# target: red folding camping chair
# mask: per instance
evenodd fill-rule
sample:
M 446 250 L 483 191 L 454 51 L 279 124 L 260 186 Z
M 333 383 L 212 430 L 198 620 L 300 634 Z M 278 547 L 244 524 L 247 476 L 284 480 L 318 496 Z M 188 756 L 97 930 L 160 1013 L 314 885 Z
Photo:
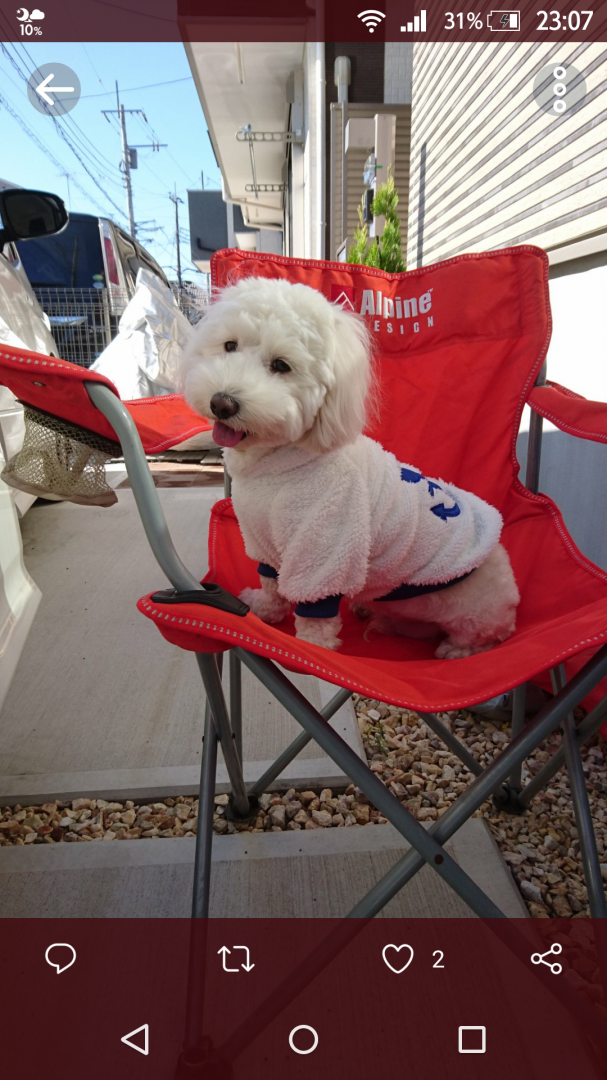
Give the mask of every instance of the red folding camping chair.
M 232 785 L 228 812 L 236 822 L 255 818 L 258 797 L 313 738 L 408 841 L 411 848 L 348 915 L 372 918 L 427 862 L 480 917 L 504 917 L 500 910 L 444 849 L 444 844 L 491 795 L 507 810 L 519 813 L 564 763 L 568 769 L 592 916 L 604 918 L 607 912 L 579 747 L 596 733 L 607 715 L 607 593 L 607 574 L 587 560 L 574 544 L 553 501 L 537 493 L 542 414 L 571 434 L 607 442 L 607 405 L 589 402 L 543 381 L 550 332 L 547 256 L 539 248 L 528 246 L 463 256 L 397 276 L 366 267 L 227 251 L 213 257 L 214 288 L 243 275 L 278 277 L 319 288 L 331 301 L 348 304 L 365 314 L 377 342 L 384 408 L 371 434 L 400 459 L 431 475 L 443 475 L 499 507 L 505 521 L 503 537 L 522 595 L 515 635 L 489 652 L 451 661 L 434 659 L 435 641 L 380 636 L 365 642 L 363 624 L 344 609 L 341 647 L 335 653 L 295 638 L 292 615 L 277 626 L 264 625 L 238 597 L 244 587 L 257 584 L 256 564 L 247 557 L 229 497 L 213 507 L 209 539 L 209 571 L 201 584 L 183 565 L 175 552 L 145 458 L 165 432 L 166 447 L 195 432 L 197 419 L 177 397 L 126 408 L 108 380 L 69 364 L 12 348 L 0 352 L 0 378 L 28 408 L 28 416 L 44 428 L 55 417 L 69 425 L 68 438 L 87 446 L 99 436 L 120 443 L 141 518 L 152 550 L 173 588 L 149 593 L 137 605 L 168 641 L 195 654 L 207 697 L 196 848 L 193 917 L 208 917 L 214 794 L 218 739 Z M 427 831 L 325 721 L 355 692 L 416 711 L 476 778 Z M 244 664 L 297 720 L 304 730 L 265 773 L 247 789 L 242 776 L 240 664 Z M 511 743 L 484 769 L 436 714 L 471 706 L 515 687 Z M 292 684 L 286 672 L 312 673 L 341 688 L 319 713 Z M 563 746 L 523 788 L 520 769 L 525 758 L 560 726 Z M 552 680 L 554 695 L 531 722 L 525 723 L 525 683 L 537 676 Z M 515 446 L 524 403 L 533 407 L 526 486 L 519 480 Z M 221 659 L 229 652 L 230 690 L 228 707 L 221 684 Z M 572 711 L 583 701 L 589 712 L 576 729 Z M 194 1023 L 188 1045 L 197 1043 Z

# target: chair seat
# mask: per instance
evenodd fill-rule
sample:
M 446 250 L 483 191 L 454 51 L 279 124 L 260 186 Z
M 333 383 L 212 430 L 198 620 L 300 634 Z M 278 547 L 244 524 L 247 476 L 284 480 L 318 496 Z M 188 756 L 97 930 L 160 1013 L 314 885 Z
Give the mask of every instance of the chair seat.
M 365 624 L 351 614 L 347 601 L 341 603 L 343 645 L 336 652 L 296 639 L 292 615 L 276 626 L 267 625 L 251 612 L 242 617 L 200 604 L 158 604 L 148 594 L 137 603 L 140 611 L 155 622 L 165 639 L 183 649 L 201 652 L 218 652 L 239 645 L 276 661 L 289 671 L 312 674 L 361 694 L 420 711 L 448 711 L 468 706 L 503 693 L 564 661 L 570 677 L 607 638 L 607 575 L 582 556 L 567 533 L 557 506 L 545 496 L 534 496 L 515 481 L 509 495 L 503 540 L 511 558 L 521 594 L 516 633 L 491 651 L 459 660 L 437 660 L 433 655 L 438 641 L 372 634 L 364 641 Z M 209 537 L 209 571 L 204 580 L 215 582 L 236 596 L 247 586 L 258 586 L 257 564 L 247 556 L 230 499 L 224 499 L 213 507 Z M 602 685 L 592 695 L 592 704 L 607 691 Z

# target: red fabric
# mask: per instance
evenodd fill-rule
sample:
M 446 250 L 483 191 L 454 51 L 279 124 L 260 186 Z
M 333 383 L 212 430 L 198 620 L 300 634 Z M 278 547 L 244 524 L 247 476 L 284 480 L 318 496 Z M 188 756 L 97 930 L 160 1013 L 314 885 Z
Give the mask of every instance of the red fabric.
M 561 430 L 578 437 L 597 442 L 607 442 L 607 403 L 589 400 L 552 381 L 543 386 L 534 387 L 529 398 L 529 404 L 533 410 L 549 420 Z
M 370 327 L 378 344 L 378 375 L 384 396 L 379 422 L 369 433 L 400 458 L 430 475 L 441 475 L 497 505 L 506 520 L 503 541 L 510 554 L 522 597 L 515 635 L 492 651 L 456 661 L 434 660 L 436 642 L 384 636 L 363 640 L 364 627 L 342 603 L 343 645 L 336 653 L 295 639 L 292 616 L 274 628 L 250 614 L 242 618 L 199 605 L 160 606 L 144 596 L 138 606 L 169 641 L 188 650 L 221 651 L 237 644 L 276 660 L 291 671 L 314 672 L 326 680 L 392 703 L 422 710 L 452 709 L 492 697 L 564 660 L 570 673 L 579 666 L 580 657 L 607 641 L 607 576 L 580 553 L 568 534 L 557 507 L 547 496 L 530 494 L 519 481 L 515 447 L 521 412 L 546 355 L 551 326 L 548 292 L 548 259 L 538 247 L 522 247 L 465 256 L 401 275 L 334 263 L 318 263 L 233 251 L 221 252 L 213 258 L 214 285 L 222 286 L 245 274 L 286 278 L 319 288 L 329 299 L 350 302 L 360 311 L 364 289 L 382 293 L 382 302 L 416 298 L 419 316 L 400 320 L 368 315 Z M 257 585 L 256 564 L 247 558 L 230 500 L 222 500 L 212 511 L 207 580 L 216 581 L 237 596 L 245 585 Z M 419 301 L 430 293 L 431 305 Z M 607 687 L 592 696 L 597 701 Z
M 105 385 L 118 396 L 117 390 L 112 382 L 103 376 L 74 364 L 23 349 L 5 346 L 0 348 L 0 384 L 7 386 L 21 402 L 47 412 L 116 441 L 116 435 L 112 427 L 90 400 L 85 388 L 87 381 Z M 201 432 L 211 430 L 212 425 L 188 407 L 181 395 L 168 395 L 155 398 L 140 399 L 124 403 L 135 421 L 146 453 L 161 452 Z

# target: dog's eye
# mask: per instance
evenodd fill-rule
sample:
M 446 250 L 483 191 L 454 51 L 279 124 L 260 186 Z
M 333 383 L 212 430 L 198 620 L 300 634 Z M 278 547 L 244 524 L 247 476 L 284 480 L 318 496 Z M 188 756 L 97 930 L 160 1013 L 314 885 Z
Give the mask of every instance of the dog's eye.
M 284 360 L 280 359 L 274 359 L 270 365 L 270 369 L 275 372 L 285 373 L 291 371 L 290 367 Z
M 237 342 L 233 341 L 227 341 L 224 346 L 226 352 L 230 353 L 237 351 L 238 345 L 237 347 Z

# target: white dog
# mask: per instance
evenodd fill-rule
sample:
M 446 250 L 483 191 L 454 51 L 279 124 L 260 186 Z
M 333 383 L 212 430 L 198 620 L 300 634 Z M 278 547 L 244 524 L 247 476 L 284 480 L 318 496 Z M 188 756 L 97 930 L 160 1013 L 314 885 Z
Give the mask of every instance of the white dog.
M 202 415 L 215 415 L 214 440 L 225 448 L 225 461 L 233 482 L 232 499 L 248 555 L 259 562 L 260 589 L 245 589 L 240 598 L 266 623 L 280 623 L 295 605 L 296 636 L 331 649 L 340 647 L 339 601 L 346 596 L 356 614 L 380 632 L 420 636 L 447 635 L 436 650 L 436 657 L 459 658 L 490 648 L 513 633 L 519 594 L 507 553 L 499 542 L 502 520 L 498 511 L 476 496 L 440 480 L 429 479 L 362 434 L 374 398 L 370 341 L 362 319 L 332 304 L 313 288 L 280 280 L 246 278 L 224 290 L 195 330 L 184 357 L 183 386 L 187 402 Z

